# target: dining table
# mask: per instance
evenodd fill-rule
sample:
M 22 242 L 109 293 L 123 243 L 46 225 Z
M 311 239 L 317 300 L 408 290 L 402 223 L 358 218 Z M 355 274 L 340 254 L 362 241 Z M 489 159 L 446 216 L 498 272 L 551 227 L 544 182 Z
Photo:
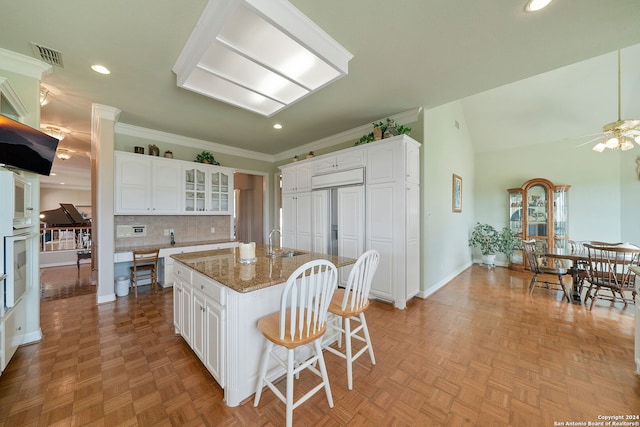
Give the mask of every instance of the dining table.
M 579 288 L 580 277 L 579 276 L 580 265 L 589 261 L 589 259 L 587 251 L 575 251 L 568 247 L 566 248 L 555 248 L 551 251 L 545 252 L 544 256 L 555 259 L 569 260 L 572 264 L 570 268 L 573 280 L 572 281 L 572 303 L 578 305 L 582 304 L 582 300 Z

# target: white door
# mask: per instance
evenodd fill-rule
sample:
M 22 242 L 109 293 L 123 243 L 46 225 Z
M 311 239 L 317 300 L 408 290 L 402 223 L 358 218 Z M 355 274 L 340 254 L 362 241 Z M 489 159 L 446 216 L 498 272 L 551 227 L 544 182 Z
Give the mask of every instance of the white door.
M 338 189 L 338 255 L 344 257 L 357 258 L 364 252 L 365 230 L 364 191 L 364 186 L 354 186 L 350 187 L 342 187 Z M 340 269 L 341 276 L 340 283 L 344 285 L 351 270 L 351 265 Z

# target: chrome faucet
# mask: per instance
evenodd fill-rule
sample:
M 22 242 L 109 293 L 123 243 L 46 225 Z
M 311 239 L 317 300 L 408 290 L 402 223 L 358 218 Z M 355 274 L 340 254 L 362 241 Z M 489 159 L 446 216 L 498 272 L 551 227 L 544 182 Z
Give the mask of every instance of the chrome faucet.
M 270 233 L 268 238 L 269 242 L 268 251 L 267 256 L 272 256 L 276 253 L 275 252 L 273 249 L 273 245 L 272 240 L 274 232 L 276 232 L 280 234 L 282 237 L 281 232 L 279 229 L 273 229 Z

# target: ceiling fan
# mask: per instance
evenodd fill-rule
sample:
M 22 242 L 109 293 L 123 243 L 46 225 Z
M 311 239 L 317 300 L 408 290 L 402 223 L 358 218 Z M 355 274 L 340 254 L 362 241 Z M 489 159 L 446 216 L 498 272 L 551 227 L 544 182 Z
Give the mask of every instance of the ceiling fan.
M 602 133 L 596 138 L 586 142 L 583 145 L 593 142 L 595 140 L 601 140 L 591 149 L 597 152 L 602 152 L 606 149 L 626 151 L 634 148 L 634 142 L 640 145 L 640 120 L 621 120 L 621 83 L 620 50 L 618 50 L 618 104 L 618 120 L 604 125 Z

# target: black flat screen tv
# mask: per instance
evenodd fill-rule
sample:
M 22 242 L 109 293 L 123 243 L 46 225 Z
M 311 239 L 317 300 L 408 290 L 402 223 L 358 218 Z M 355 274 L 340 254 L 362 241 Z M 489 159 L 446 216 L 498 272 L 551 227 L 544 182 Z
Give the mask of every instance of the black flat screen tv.
M 0 114 L 0 164 L 42 175 L 49 176 L 59 141 L 59 140 L 33 128 Z

